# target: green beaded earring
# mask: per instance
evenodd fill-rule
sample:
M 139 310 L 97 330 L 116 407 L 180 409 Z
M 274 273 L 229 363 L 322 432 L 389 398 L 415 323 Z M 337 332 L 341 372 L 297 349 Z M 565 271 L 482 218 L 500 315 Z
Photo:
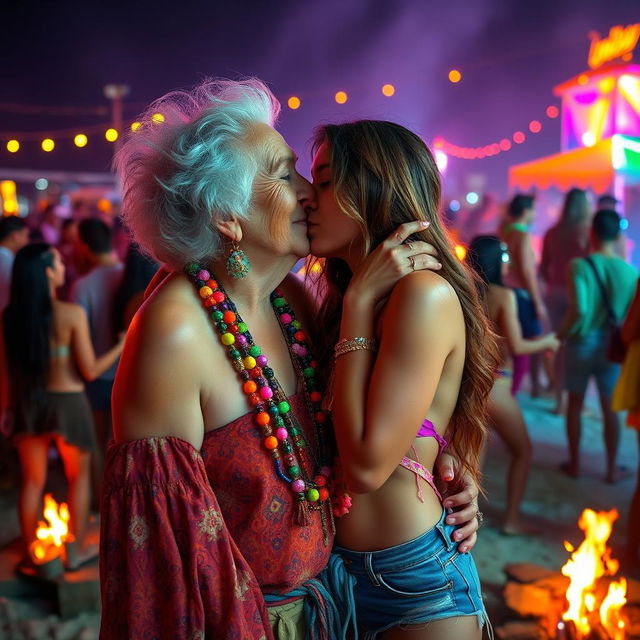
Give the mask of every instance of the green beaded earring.
M 229 255 L 226 262 L 226 270 L 230 276 L 236 279 L 242 279 L 248 274 L 250 267 L 250 263 L 248 257 L 235 241 L 233 241 L 231 246 Z

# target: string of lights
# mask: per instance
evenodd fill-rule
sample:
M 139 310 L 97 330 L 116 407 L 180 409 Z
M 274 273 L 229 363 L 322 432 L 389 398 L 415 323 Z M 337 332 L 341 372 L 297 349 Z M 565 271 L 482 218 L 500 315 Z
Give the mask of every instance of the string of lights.
M 107 124 L 102 123 L 79 128 L 70 128 L 45 131 L 11 132 L 0 132 L 0 139 L 6 141 L 4 146 L 9 153 L 13 154 L 19 152 L 25 142 L 38 141 L 42 150 L 49 153 L 55 150 L 57 141 L 71 139 L 77 148 L 84 148 L 89 144 L 89 135 L 103 134 L 106 141 L 112 143 L 118 140 L 122 132 Z M 514 131 L 512 135 L 483 146 L 474 147 L 457 145 L 442 137 L 436 137 L 433 142 L 434 148 L 438 151 L 440 156 L 444 154 L 463 159 L 481 159 L 511 150 L 513 143 L 522 144 L 526 139 L 526 134 L 522 131 Z M 21 108 L 27 113 L 46 113 L 60 115 L 71 115 L 75 113 L 90 113 L 103 115 L 106 111 L 106 107 L 49 107 L 21 105 L 9 103 L 0 103 L 0 110 L 16 110 Z M 286 99 L 286 106 L 295 112 L 303 106 L 302 97 L 293 94 Z M 344 90 L 335 92 L 333 100 L 340 105 L 347 104 L 350 95 Z M 397 89 L 391 84 L 383 84 L 379 91 L 389 99 L 395 95 Z M 463 80 L 460 70 L 453 69 L 448 72 L 448 80 L 454 85 Z M 539 120 L 532 120 L 527 127 L 531 133 L 535 134 L 541 131 L 542 125 Z M 558 118 L 559 109 L 551 104 L 546 110 L 547 118 Z M 133 132 L 141 126 L 141 122 L 133 121 L 127 125 Z M 164 117 L 160 112 L 152 116 L 153 121 L 158 123 L 164 121 Z
M 436 137 L 433 142 L 434 148 L 454 157 L 469 160 L 482 159 L 512 150 L 514 144 L 521 144 L 525 142 L 527 135 L 523 130 L 517 130 L 509 136 L 482 146 L 471 147 L 458 145 L 451 142 L 442 137 Z M 537 134 L 542 130 L 543 126 L 539 119 L 529 121 L 528 130 L 531 134 Z M 546 110 L 546 117 L 553 120 L 559 116 L 559 109 L 554 105 L 549 105 Z

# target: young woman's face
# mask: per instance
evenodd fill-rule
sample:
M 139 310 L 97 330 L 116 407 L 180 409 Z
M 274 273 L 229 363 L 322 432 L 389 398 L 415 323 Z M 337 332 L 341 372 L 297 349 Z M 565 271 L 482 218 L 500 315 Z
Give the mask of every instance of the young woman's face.
M 55 288 L 57 288 L 63 285 L 65 281 L 65 267 L 60 254 L 56 248 L 52 248 L 51 252 L 53 256 L 53 263 L 52 267 L 47 267 L 46 272 L 49 280 Z
M 308 224 L 308 232 L 311 253 L 318 257 L 337 257 L 348 260 L 350 256 L 362 255 L 364 248 L 364 239 L 357 223 L 343 212 L 336 201 L 334 186 L 330 164 L 330 155 L 328 143 L 324 142 L 318 149 L 314 157 L 311 170 L 314 187 L 316 191 L 316 209 L 309 211 Z
M 314 198 L 313 186 L 296 171 L 297 157 L 279 133 L 266 124 L 255 124 L 246 142 L 255 150 L 258 169 L 253 185 L 253 193 L 250 222 L 243 226 L 243 238 L 240 244 L 257 252 L 261 251 L 282 256 L 303 257 L 309 253 L 309 242 L 307 236 L 307 216 L 306 209 L 313 206 Z

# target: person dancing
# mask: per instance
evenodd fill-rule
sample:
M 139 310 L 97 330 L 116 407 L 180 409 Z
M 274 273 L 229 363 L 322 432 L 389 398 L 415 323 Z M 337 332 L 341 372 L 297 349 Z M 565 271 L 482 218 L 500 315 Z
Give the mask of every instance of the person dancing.
M 36 539 L 36 528 L 42 509 L 43 492 L 46 480 L 49 448 L 55 444 L 61 456 L 68 485 L 67 499 L 70 515 L 70 532 L 78 543 L 78 556 L 67 568 L 73 569 L 85 561 L 97 557 L 97 546 L 85 543 L 90 495 L 90 459 L 96 445 L 90 408 L 85 392 L 85 381 L 93 380 L 116 361 L 122 349 L 122 340 L 100 357 L 96 357 L 90 338 L 88 322 L 81 306 L 57 300 L 56 290 L 64 284 L 65 268 L 57 249 L 45 243 L 36 243 L 19 250 L 14 263 L 9 304 L 3 315 L 3 329 L 0 341 L 0 366 L 7 367 L 0 378 L 10 383 L 3 394 L 12 417 L 14 441 L 18 451 L 22 473 L 18 509 L 24 545 L 24 559 L 20 567 L 32 568 L 30 546 Z
M 473 239 L 469 247 L 468 261 L 481 278 L 481 294 L 495 333 L 499 336 L 500 362 L 489 398 L 489 416 L 493 427 L 509 451 L 511 457 L 507 474 L 507 496 L 505 513 L 501 531 L 507 535 L 530 534 L 536 532 L 522 524 L 520 510 L 528 478 L 532 454 L 532 448 L 523 414 L 518 403 L 511 392 L 513 356 L 526 355 L 546 350 L 557 351 L 560 343 L 552 332 L 536 339 L 523 338 L 518 316 L 516 297 L 512 289 L 504 286 L 503 277 L 508 268 L 509 263 L 505 245 L 496 236 L 479 236 Z

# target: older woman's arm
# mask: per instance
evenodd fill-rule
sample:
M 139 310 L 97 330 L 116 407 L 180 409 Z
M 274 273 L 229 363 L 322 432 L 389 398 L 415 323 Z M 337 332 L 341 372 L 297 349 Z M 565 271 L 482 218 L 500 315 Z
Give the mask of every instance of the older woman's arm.
M 254 574 L 234 542 L 225 523 L 214 490 L 210 484 L 199 452 L 204 432 L 201 399 L 203 380 L 211 371 L 204 371 L 203 335 L 207 335 L 206 317 L 194 301 L 189 282 L 183 287 L 175 286 L 170 294 L 150 299 L 133 323 L 118 372 L 113 395 L 114 430 L 117 443 L 110 447 L 106 460 L 103 487 L 101 529 L 102 640 L 119 640 L 123 638 L 272 638 L 263 597 Z

